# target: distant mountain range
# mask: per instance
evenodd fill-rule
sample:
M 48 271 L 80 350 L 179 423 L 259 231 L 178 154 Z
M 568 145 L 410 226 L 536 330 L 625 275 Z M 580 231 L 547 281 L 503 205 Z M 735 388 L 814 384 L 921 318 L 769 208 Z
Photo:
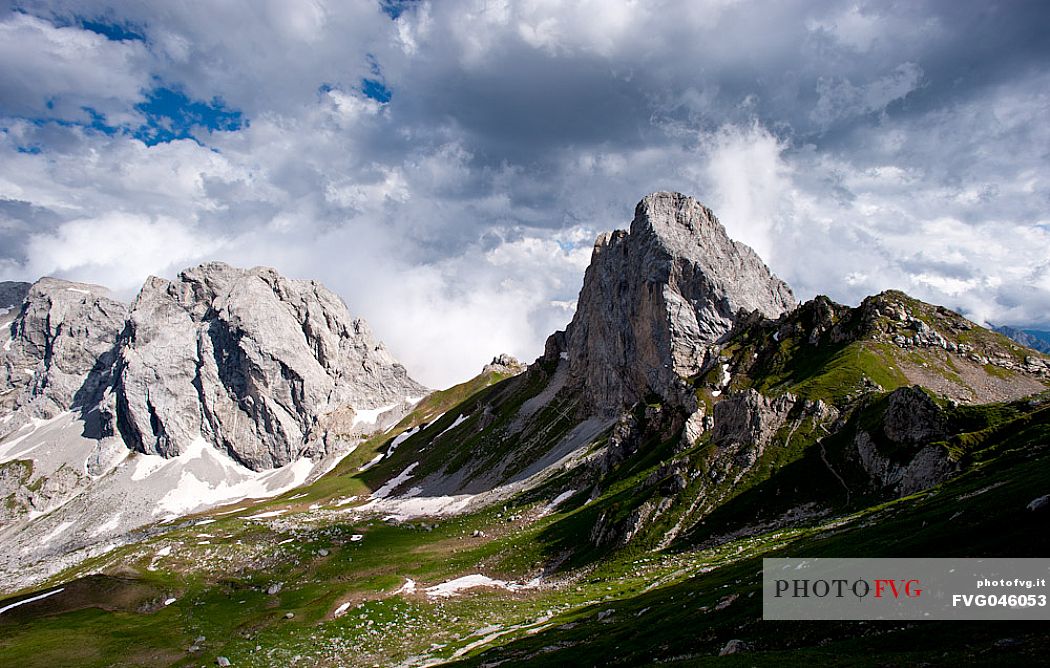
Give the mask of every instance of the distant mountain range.
M 760 559 L 773 556 L 1046 556 L 1050 457 L 1050 357 L 947 309 L 889 290 L 848 308 L 822 296 L 801 304 L 750 248 L 730 238 L 711 210 L 679 193 L 657 192 L 639 202 L 629 227 L 598 236 L 571 324 L 548 337 L 543 355 L 528 366 L 499 355 L 475 379 L 431 393 L 410 378 L 334 295 L 315 283 L 286 280 L 269 269 L 206 264 L 169 281 L 152 278 L 128 308 L 100 288 L 45 279 L 31 286 L 0 286 L 9 298 L 0 448 L 0 581 L 10 597 L 0 602 L 0 663 L 7 665 L 606 665 L 705 665 L 733 653 L 725 665 L 874 665 L 1038 663 L 1050 648 L 1042 628 L 1019 624 L 771 622 L 761 620 Z
M 995 326 L 991 329 L 1002 334 L 1003 334 L 1029 348 L 1044 353 L 1050 353 L 1050 332 L 1038 330 L 1024 330 L 1009 326 Z

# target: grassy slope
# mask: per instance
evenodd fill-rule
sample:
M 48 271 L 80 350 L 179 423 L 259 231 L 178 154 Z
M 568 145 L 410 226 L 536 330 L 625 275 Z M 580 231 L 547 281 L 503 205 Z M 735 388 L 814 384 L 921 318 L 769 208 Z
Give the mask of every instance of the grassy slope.
M 896 335 L 910 337 L 916 331 L 883 313 L 898 308 L 929 326 L 951 343 L 969 346 L 972 354 L 1021 362 L 1029 355 L 1041 356 L 1002 335 L 973 324 L 954 312 L 916 300 L 895 290 L 868 298 L 860 307 L 852 309 L 838 305 L 822 297 L 806 303 L 780 321 L 755 321 L 740 329 L 723 351 L 723 357 L 734 369 L 733 389 L 752 387 L 766 394 L 792 393 L 803 398 L 823 400 L 840 406 L 877 386 L 886 392 L 908 383 L 905 368 L 925 368 L 960 387 L 970 387 L 957 371 L 965 356 L 936 347 L 899 347 L 893 341 Z M 983 369 L 990 381 L 1015 379 L 1019 372 L 986 363 Z M 698 379 L 700 386 L 710 378 Z
M 888 623 L 762 622 L 759 578 L 761 556 L 1013 556 L 1045 556 L 1050 550 L 1050 535 L 1045 530 L 1046 516 L 1026 509 L 1028 501 L 1046 493 L 1050 462 L 1050 427 L 1044 417 L 1008 438 L 985 444 L 999 454 L 962 476 L 926 493 L 863 510 L 843 525 L 828 523 L 803 530 L 781 531 L 723 546 L 722 553 L 740 550 L 741 560 L 623 600 L 598 604 L 578 613 L 574 623 L 562 624 L 463 662 L 465 666 L 505 660 L 501 665 L 636 665 L 654 662 L 696 665 L 895 665 L 923 663 L 930 665 L 1034 665 L 1042 661 L 1050 647 L 1047 623 Z M 725 643 L 734 638 L 746 641 L 753 651 L 725 658 L 716 656 Z M 613 610 L 601 620 L 598 613 Z

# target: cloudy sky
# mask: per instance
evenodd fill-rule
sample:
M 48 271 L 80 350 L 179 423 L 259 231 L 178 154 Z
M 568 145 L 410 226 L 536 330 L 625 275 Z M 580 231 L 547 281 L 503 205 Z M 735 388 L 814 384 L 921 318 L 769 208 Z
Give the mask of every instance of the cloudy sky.
M 337 291 L 423 383 L 441 387 L 468 377 L 497 352 L 533 360 L 548 333 L 568 322 L 596 233 L 627 225 L 636 202 L 650 190 L 680 190 L 714 208 L 732 235 L 752 245 L 803 300 L 821 293 L 848 304 L 891 286 L 961 310 L 976 320 L 1049 328 L 1050 316 L 1050 5 L 1044 2 L 802 2 L 550 0 L 333 1 L 319 0 L 116 3 L 88 0 L 56 2 L 0 2 L 0 279 L 31 280 L 47 274 L 105 284 L 130 299 L 148 274 L 168 276 L 205 259 L 274 266 L 288 276 L 318 279 Z

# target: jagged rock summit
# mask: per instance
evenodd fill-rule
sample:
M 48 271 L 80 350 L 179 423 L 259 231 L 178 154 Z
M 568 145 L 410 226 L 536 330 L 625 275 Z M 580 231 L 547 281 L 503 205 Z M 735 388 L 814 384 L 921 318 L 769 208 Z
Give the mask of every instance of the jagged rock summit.
M 730 330 L 738 314 L 755 312 L 772 319 L 792 309 L 796 303 L 789 286 L 773 275 L 752 248 L 731 239 L 712 212 L 692 197 L 670 192 L 651 193 L 638 204 L 629 231 L 618 230 L 597 237 L 574 318 L 564 332 L 556 332 L 547 342 L 545 359 L 568 358 L 572 380 L 583 387 L 590 409 L 611 414 L 642 399 L 650 392 L 676 404 L 683 379 L 699 372 L 716 341 Z
M 20 428 L 33 418 L 49 419 L 64 411 L 77 410 L 85 418 L 85 435 L 94 439 L 119 434 L 130 449 L 174 458 L 202 439 L 254 471 L 280 467 L 302 457 L 316 457 L 331 452 L 336 441 L 351 438 L 380 425 L 384 412 L 396 417 L 427 393 L 372 335 L 364 321 L 352 319 L 344 303 L 333 293 L 314 281 L 289 280 L 270 268 L 239 269 L 222 263 L 207 263 L 181 273 L 174 282 L 151 276 L 129 309 L 102 287 L 45 277 L 32 285 L 5 283 L 2 297 L 24 297 L 13 320 L 7 324 L 9 337 L 0 356 L 1 407 L 9 415 L 0 429 L 0 436 Z
M 22 284 L 7 284 L 8 300 L 22 294 L 22 299 L 8 307 L 16 315 L 7 325 L 9 335 L 0 358 L 0 384 L 5 390 L 0 396 L 0 407 L 6 414 L 21 409 L 15 419 L 7 420 L 0 429 L 0 436 L 20 427 L 30 417 L 49 418 L 75 405 L 83 406 L 97 399 L 99 390 L 107 380 L 105 371 L 112 363 L 112 349 L 124 322 L 126 306 L 112 297 L 107 289 L 97 285 L 78 283 L 52 278 L 44 278 L 29 286 Z
M 210 263 L 182 272 L 175 281 L 150 277 L 132 306 L 120 344 L 112 395 L 107 402 L 114 422 L 130 448 L 170 457 L 186 451 L 195 440 L 202 437 L 254 471 L 282 466 L 302 456 L 322 455 L 335 440 L 375 424 L 380 414 L 416 400 L 427 392 L 374 338 L 364 321 L 352 319 L 341 299 L 317 282 L 286 279 L 270 268 L 238 269 L 222 263 Z

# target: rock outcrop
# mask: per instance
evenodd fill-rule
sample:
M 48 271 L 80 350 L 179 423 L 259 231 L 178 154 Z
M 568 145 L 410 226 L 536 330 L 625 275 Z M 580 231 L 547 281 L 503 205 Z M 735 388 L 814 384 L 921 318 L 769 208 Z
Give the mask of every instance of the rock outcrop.
M 494 373 L 502 375 L 517 375 L 524 372 L 528 366 L 512 356 L 504 353 L 493 358 L 491 362 L 483 367 L 482 373 Z
M 124 324 L 126 306 L 113 298 L 104 287 L 44 277 L 29 288 L 9 329 L 9 338 L 3 345 L 0 383 L 3 387 L 2 409 L 6 412 L 19 411 L 20 420 L 8 420 L 0 434 L 17 427 L 28 417 L 49 418 L 64 410 L 93 404 L 108 381 L 108 369 L 112 366 L 114 344 Z
M 567 329 L 549 338 L 544 358 L 550 360 L 567 357 L 573 382 L 583 389 L 587 410 L 610 415 L 652 394 L 672 403 L 688 403 L 688 393 L 680 379 L 699 373 L 712 346 L 729 331 L 739 314 L 755 311 L 774 319 L 796 304 L 787 284 L 773 276 L 754 251 L 742 243 L 731 240 L 712 212 L 690 197 L 675 193 L 660 192 L 647 196 L 638 204 L 630 230 L 603 234 L 597 239 L 578 302 L 577 312 Z
M 381 415 L 427 393 L 374 338 L 363 321 L 352 319 L 341 299 L 316 282 L 285 279 L 269 268 L 241 269 L 212 262 L 184 272 L 174 281 L 150 278 L 131 307 L 126 330 L 121 339 L 112 392 L 104 406 L 129 448 L 170 457 L 185 451 L 197 439 L 202 437 L 253 470 L 282 466 L 299 457 L 323 454 L 336 438 L 366 431 Z
M 853 441 L 859 463 L 877 488 L 881 487 L 902 496 L 922 490 L 944 481 L 959 470 L 958 464 L 951 461 L 947 448 L 937 442 L 944 439 L 948 433 L 946 416 L 940 407 L 919 386 L 897 388 L 886 397 L 886 408 L 881 420 L 881 433 L 874 437 L 864 430 L 858 430 Z

